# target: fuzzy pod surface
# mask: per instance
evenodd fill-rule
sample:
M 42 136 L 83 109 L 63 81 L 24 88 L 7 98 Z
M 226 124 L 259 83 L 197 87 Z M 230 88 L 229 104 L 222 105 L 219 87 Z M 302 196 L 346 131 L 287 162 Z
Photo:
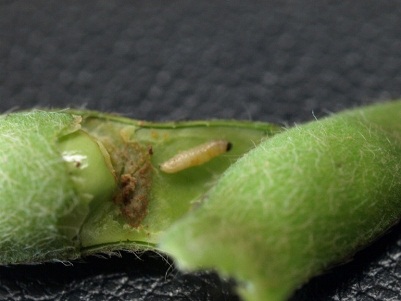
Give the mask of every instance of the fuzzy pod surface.
M 77 121 L 75 117 L 66 114 L 56 115 L 44 113 L 36 115 L 26 115 L 25 119 L 15 115 L 0 119 L 0 200 L 1 258 L 7 258 L 9 262 L 19 261 L 26 256 L 33 260 L 51 258 L 56 255 L 62 257 L 67 254 L 76 255 L 76 249 L 73 241 L 68 239 L 59 227 L 59 219 L 66 218 L 79 204 L 78 194 L 72 188 L 72 183 L 65 164 L 61 164 L 62 160 L 56 145 L 57 138 L 76 130 Z M 70 230 L 77 232 L 79 225 L 77 225 Z
M 359 249 L 369 244 L 400 220 L 401 212 L 401 102 L 397 101 L 348 111 L 292 128 L 265 141 L 241 158 L 224 173 L 203 200 L 202 205 L 172 226 L 161 240 L 160 248 L 173 257 L 181 269 L 213 269 L 225 276 L 233 277 L 238 280 L 240 294 L 246 301 L 278 301 L 287 300 L 295 290 L 313 276 L 333 265 L 348 259 Z

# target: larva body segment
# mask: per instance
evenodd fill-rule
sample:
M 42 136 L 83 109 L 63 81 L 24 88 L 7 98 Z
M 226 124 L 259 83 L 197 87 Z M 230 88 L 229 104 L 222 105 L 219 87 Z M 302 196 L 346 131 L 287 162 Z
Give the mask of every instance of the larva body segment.
M 231 143 L 225 140 L 213 140 L 206 143 L 197 146 L 179 153 L 161 164 L 160 167 L 161 170 L 166 173 L 176 173 L 191 167 L 201 165 L 226 152 L 230 150 L 232 146 Z

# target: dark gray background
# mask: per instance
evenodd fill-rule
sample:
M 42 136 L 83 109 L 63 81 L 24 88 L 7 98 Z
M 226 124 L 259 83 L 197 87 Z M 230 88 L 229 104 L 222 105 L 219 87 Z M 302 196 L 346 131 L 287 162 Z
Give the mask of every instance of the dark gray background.
M 0 5 L 0 111 L 38 107 L 81 107 L 117 112 L 139 119 L 158 120 L 229 118 L 259 120 L 290 124 L 311 120 L 314 115 L 318 117 L 350 107 L 400 97 L 401 93 L 401 1 L 292 1 L 288 0 L 276 1 L 202 1 L 196 0 L 120 1 L 9 1 L 1 0 Z M 143 254 L 140 260 L 130 253 L 109 260 L 91 257 L 70 266 L 51 264 L 35 266 L 0 267 L 0 300 L 7 300 L 181 300 L 239 300 L 232 292 L 230 283 L 220 281 L 215 274 L 181 274 L 161 259 L 151 254 Z M 376 243 L 358 254 L 353 261 L 311 281 L 296 294 L 293 300 L 401 300 L 401 225 L 397 227 Z

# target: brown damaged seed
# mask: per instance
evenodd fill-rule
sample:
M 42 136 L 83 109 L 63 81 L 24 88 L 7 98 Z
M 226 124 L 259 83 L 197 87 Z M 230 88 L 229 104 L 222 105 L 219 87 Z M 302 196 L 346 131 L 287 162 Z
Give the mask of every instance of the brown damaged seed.
M 148 213 L 149 193 L 151 185 L 152 173 L 152 168 L 149 151 L 148 147 L 139 145 L 136 141 L 132 141 L 128 135 L 129 131 L 116 130 L 116 134 L 112 136 L 106 136 L 99 134 L 98 138 L 109 153 L 117 181 L 118 188 L 114 196 L 113 201 L 120 209 L 121 214 L 129 225 L 136 228 L 140 226 L 143 220 Z
M 130 158 L 130 148 L 138 148 L 133 144 L 127 144 L 127 150 L 120 154 L 120 158 L 124 157 L 126 164 L 123 168 L 119 181 L 119 186 L 120 188 L 115 197 L 114 201 L 120 208 L 122 214 L 126 219 L 129 224 L 133 227 L 139 227 L 146 216 L 148 211 L 148 205 L 149 201 L 148 197 L 150 188 L 152 167 L 151 167 L 149 155 L 147 151 L 142 150 L 143 156 L 137 161 Z
M 142 194 L 138 194 L 137 180 L 133 176 L 129 174 L 123 174 L 120 179 L 120 191 L 117 195 L 115 199 L 115 203 L 119 205 L 122 213 L 132 227 L 138 227 L 141 223 L 147 214 L 148 210 L 148 203 L 149 201 L 146 195 Z

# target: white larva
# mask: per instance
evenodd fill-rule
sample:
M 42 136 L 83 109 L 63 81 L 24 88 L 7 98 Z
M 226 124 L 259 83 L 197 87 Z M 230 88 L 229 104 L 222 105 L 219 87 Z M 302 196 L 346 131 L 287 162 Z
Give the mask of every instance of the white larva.
M 161 170 L 166 173 L 176 173 L 191 167 L 201 165 L 222 154 L 230 150 L 233 144 L 225 140 L 213 140 L 206 143 L 197 146 L 179 153 L 161 164 L 160 167 Z

